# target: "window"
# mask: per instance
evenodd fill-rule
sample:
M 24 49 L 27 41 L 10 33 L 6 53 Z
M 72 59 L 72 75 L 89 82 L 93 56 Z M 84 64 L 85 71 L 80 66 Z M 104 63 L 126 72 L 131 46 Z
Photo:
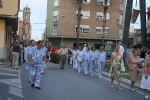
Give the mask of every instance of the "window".
M 105 5 L 105 0 L 97 0 L 97 4 L 100 5 Z M 110 0 L 107 0 L 107 5 L 110 5 Z
M 123 0 L 120 0 L 120 10 L 123 10 Z
M 0 7 L 3 7 L 3 0 L 0 0 Z
M 123 19 L 123 15 L 120 15 L 120 25 L 122 25 Z
M 109 27 L 105 27 L 105 34 L 109 34 Z
M 96 34 L 101 34 L 102 32 L 102 27 L 96 27 Z
M 82 0 L 82 4 L 91 4 L 91 0 Z M 79 0 L 77 0 L 77 3 L 79 3 Z
M 54 0 L 54 6 L 59 6 L 59 0 Z
M 97 20 L 103 20 L 104 13 L 102 12 L 97 12 L 96 17 Z M 109 20 L 110 18 L 110 13 L 106 13 L 106 20 Z
M 78 33 L 89 33 L 90 31 L 90 29 L 88 25 L 80 25 L 80 31 L 79 29 L 80 32 Z M 77 24 L 76 26 L 76 34 L 77 32 Z
M 58 27 L 59 26 L 55 25 L 53 27 L 53 35 L 58 35 Z
M 90 11 L 81 11 L 81 18 L 84 19 L 90 19 Z M 76 11 L 76 15 L 78 16 L 78 11 Z
M 123 36 L 123 30 L 121 29 L 119 29 L 119 38 L 122 38 Z
M 58 11 L 54 11 L 53 22 L 57 22 L 58 20 Z

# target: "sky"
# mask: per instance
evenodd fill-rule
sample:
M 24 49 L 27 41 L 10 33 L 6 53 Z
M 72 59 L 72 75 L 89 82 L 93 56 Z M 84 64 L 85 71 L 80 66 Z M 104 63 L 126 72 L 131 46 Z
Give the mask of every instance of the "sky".
M 139 17 L 138 17 L 136 22 L 134 23 L 136 24 L 130 24 L 135 26 L 133 27 L 135 28 L 140 28 L 140 23 L 141 25 L 140 20 L 140 14 Z M 133 8 L 136 9 L 140 9 L 139 4 L 139 2 L 138 2 L 137 3 L 137 8 L 136 6 L 136 0 L 134 0 L 133 1 Z M 147 8 L 150 7 L 150 0 L 146 0 L 146 10 L 147 12 Z M 138 1 L 140 1 L 138 0 L 137 1 Z M 147 20 L 147 19 L 146 18 L 146 20 Z
M 47 7 L 47 0 L 20 0 L 20 10 L 24 10 L 22 9 L 27 6 L 28 3 L 28 7 L 30 7 L 31 16 L 30 21 L 30 22 L 32 26 L 32 30 L 31 33 L 32 31 L 31 35 L 32 33 L 31 37 L 32 39 L 36 39 L 41 40 L 42 34 L 43 33 L 44 33 L 45 28 L 46 24 L 45 23 L 46 19 Z M 19 12 L 19 16 L 22 20 L 23 13 L 24 12 Z M 42 24 L 34 24 L 36 23 L 44 23 Z
M 41 40 L 42 34 L 43 33 L 44 33 L 45 28 L 46 24 L 45 23 L 46 19 L 47 7 L 47 0 L 20 0 L 20 10 L 24 10 L 22 9 L 27 6 L 27 3 L 31 10 L 31 20 L 30 18 L 32 27 L 32 33 L 31 37 L 32 39 L 36 39 Z M 135 24 L 130 24 L 133 25 L 136 27 L 134 28 L 140 28 L 140 18 L 139 16 Z M 133 0 L 134 1 L 133 4 L 133 8 L 138 9 L 139 9 L 139 3 L 138 3 L 136 8 L 135 4 L 136 0 Z M 149 8 L 150 6 L 150 0 L 146 0 L 146 11 L 148 6 Z M 19 17 L 22 18 L 23 12 L 19 12 Z M 44 23 L 42 24 L 34 24 L 36 23 Z M 137 0 L 138 1 L 140 0 Z

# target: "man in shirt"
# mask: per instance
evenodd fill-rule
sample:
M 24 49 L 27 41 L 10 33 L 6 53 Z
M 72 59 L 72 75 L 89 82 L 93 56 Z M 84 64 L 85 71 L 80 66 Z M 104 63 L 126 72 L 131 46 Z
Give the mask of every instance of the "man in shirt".
M 120 47 L 119 51 L 121 54 L 123 58 L 124 51 L 124 47 L 122 46 L 122 42 L 118 42 L 118 44 Z
M 18 69 L 18 65 L 19 57 L 20 48 L 18 40 L 17 39 L 14 45 L 13 44 L 12 53 L 13 57 L 12 68 L 14 69 Z
M 146 55 L 146 53 L 142 47 L 140 53 L 140 58 L 141 58 L 145 59 Z
M 64 45 L 60 50 L 59 55 L 60 53 L 61 61 L 60 69 L 64 69 L 65 63 L 66 65 L 66 60 L 68 53 L 68 51 L 66 47 Z

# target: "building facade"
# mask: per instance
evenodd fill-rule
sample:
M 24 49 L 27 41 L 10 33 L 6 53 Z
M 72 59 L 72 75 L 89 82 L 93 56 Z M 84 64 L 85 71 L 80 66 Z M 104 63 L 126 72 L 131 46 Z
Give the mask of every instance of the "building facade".
M 23 13 L 23 30 L 22 28 L 23 32 L 22 37 L 23 42 L 27 43 L 28 45 L 30 38 L 31 40 L 31 29 L 32 27 L 30 23 L 30 18 L 31 14 L 30 9 L 27 5 L 25 8 L 24 6 Z
M 0 5 L 0 41 L 1 39 L 0 46 L 0 62 L 2 62 L 8 57 L 10 44 L 13 42 L 14 42 L 14 40 L 18 38 L 17 32 L 18 28 L 18 13 L 20 5 L 20 0 L 1 0 Z
M 76 46 L 77 35 L 76 32 L 77 28 L 78 0 L 48 0 L 47 17 L 46 33 L 46 37 L 49 41 L 52 46 L 60 46 L 62 43 L 68 46 L 72 45 Z M 104 5 L 104 1 L 106 0 L 83 0 L 82 4 L 81 13 L 81 22 L 80 26 L 79 43 L 81 45 L 85 43 L 87 43 L 90 47 L 94 45 L 102 45 L 102 25 L 103 21 Z M 125 0 L 108 0 L 108 9 L 106 15 L 106 25 L 104 39 L 105 37 L 105 48 L 109 50 L 111 46 L 106 44 L 112 43 L 110 44 L 115 45 L 118 41 L 122 39 L 123 33 L 123 26 L 124 20 L 123 22 L 124 16 L 124 6 Z

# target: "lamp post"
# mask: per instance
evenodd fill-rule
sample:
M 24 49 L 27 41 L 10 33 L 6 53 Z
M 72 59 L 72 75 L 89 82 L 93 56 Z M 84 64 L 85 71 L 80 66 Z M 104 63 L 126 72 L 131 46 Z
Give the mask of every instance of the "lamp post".
M 64 17 L 66 16 L 62 15 L 63 20 L 62 27 L 62 46 L 64 45 L 63 41 L 64 42 L 63 38 L 64 32 Z
M 102 45 L 104 48 L 104 36 L 105 32 L 106 20 L 106 13 L 108 8 L 107 4 L 108 0 L 105 0 L 104 11 L 104 12 L 103 25 L 102 24 L 103 29 L 102 38 Z

